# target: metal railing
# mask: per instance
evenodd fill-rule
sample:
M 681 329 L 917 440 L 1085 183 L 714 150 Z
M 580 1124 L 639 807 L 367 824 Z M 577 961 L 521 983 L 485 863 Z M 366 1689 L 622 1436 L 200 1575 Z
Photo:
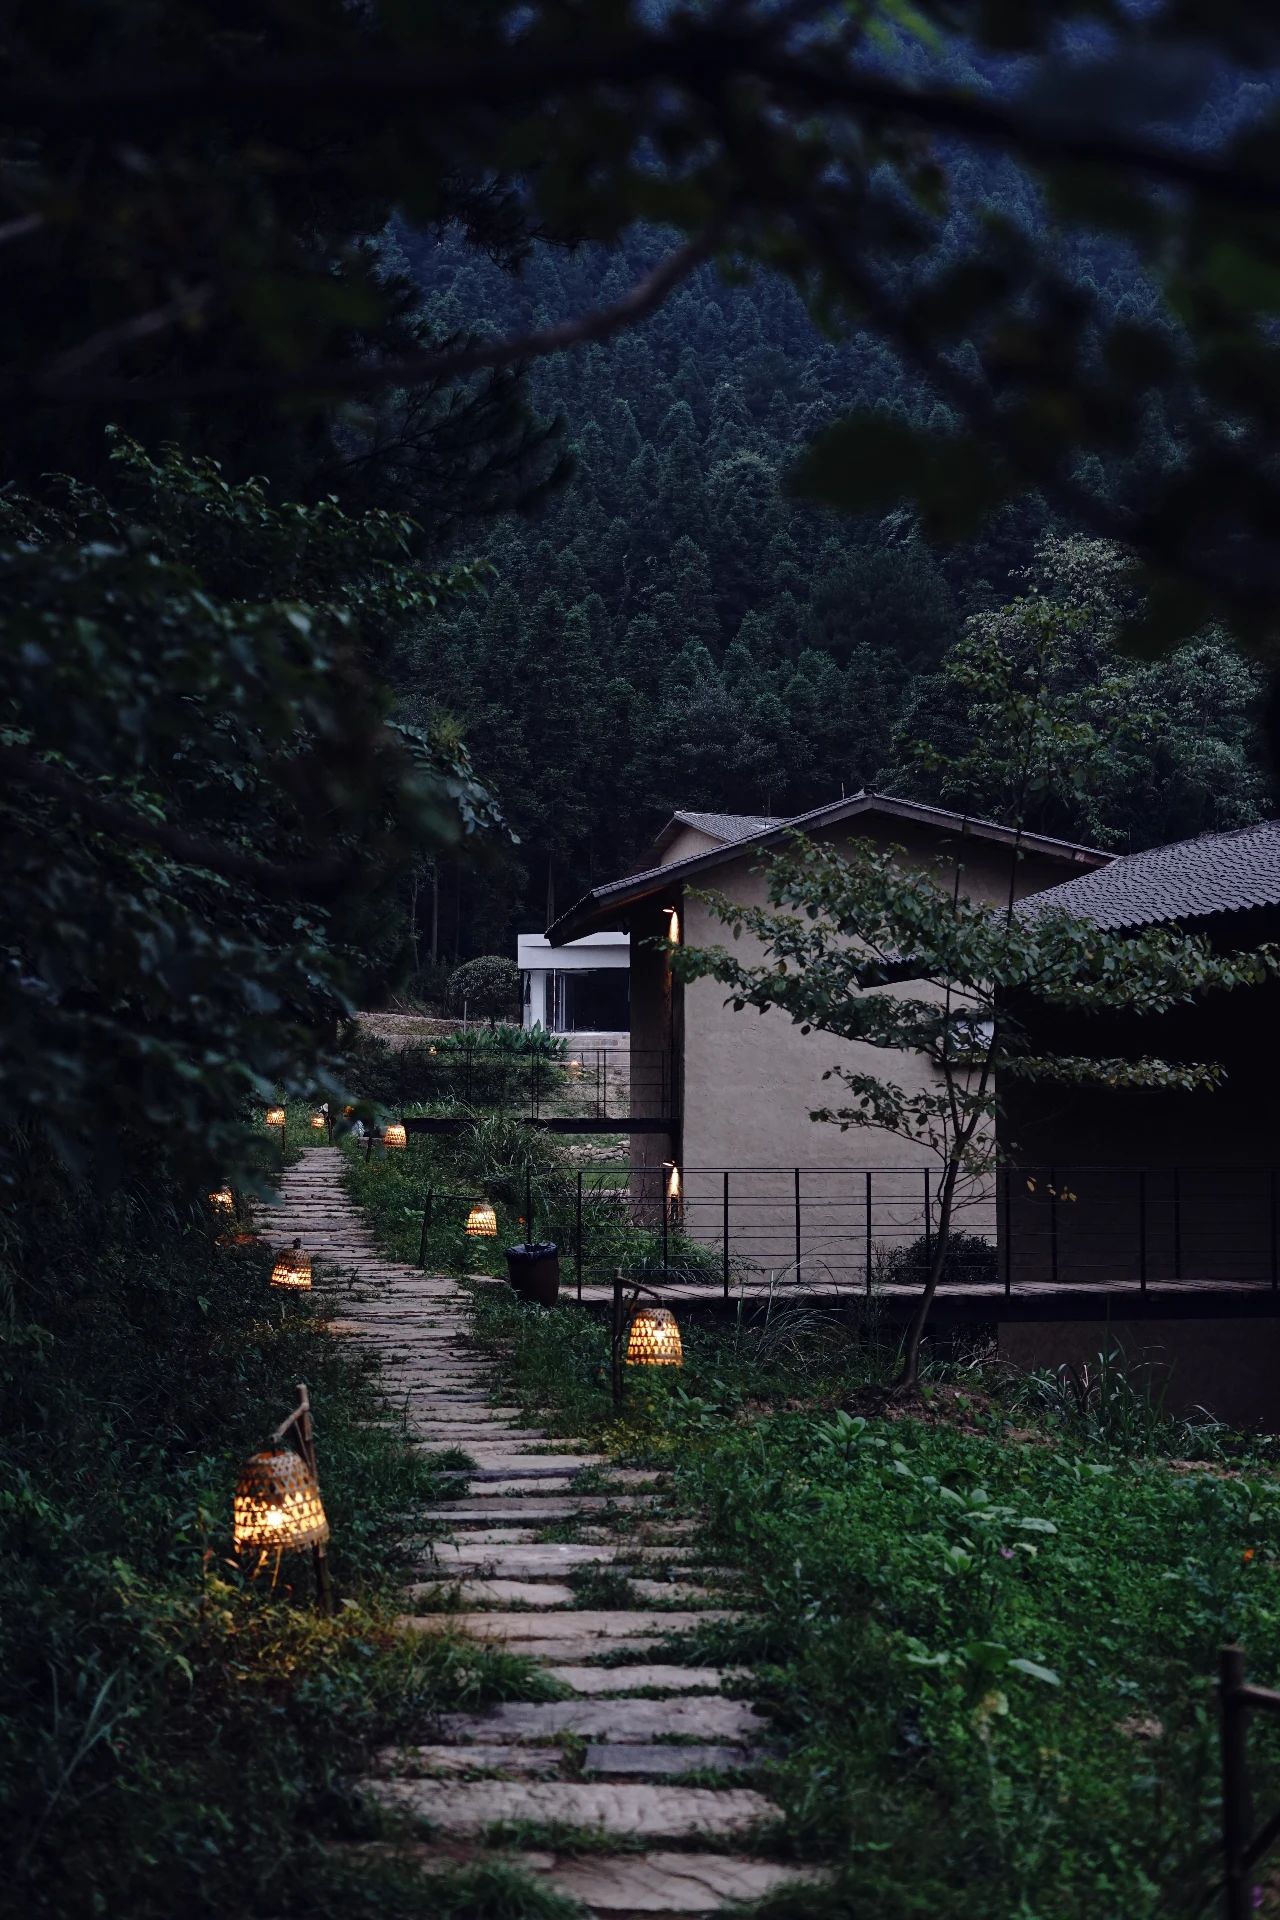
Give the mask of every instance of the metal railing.
M 718 1285 L 727 1298 L 744 1280 L 869 1293 L 882 1284 L 920 1284 L 929 1268 L 937 1228 L 938 1168 L 681 1168 L 673 1184 L 671 1165 L 589 1167 L 576 1175 L 572 1191 L 547 1199 L 562 1246 L 571 1248 L 578 1284 L 617 1263 L 620 1227 L 647 1234 L 652 1266 L 696 1284 Z M 1061 1167 L 1001 1166 L 989 1179 L 962 1187 L 952 1223 L 952 1246 L 940 1285 L 1008 1295 L 1016 1288 L 1111 1287 L 1132 1291 L 1177 1281 L 1213 1281 L 1280 1289 L 1277 1173 L 1272 1169 Z

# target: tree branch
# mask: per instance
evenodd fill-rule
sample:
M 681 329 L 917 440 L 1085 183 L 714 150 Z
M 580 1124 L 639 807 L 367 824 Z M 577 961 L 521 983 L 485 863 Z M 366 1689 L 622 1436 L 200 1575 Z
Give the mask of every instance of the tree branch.
M 65 805 L 72 817 L 112 836 L 168 854 L 183 864 L 248 884 L 260 892 L 287 899 L 305 898 L 319 901 L 332 898 L 368 872 L 367 850 L 359 860 L 342 861 L 327 859 L 288 866 L 264 860 L 221 843 L 203 839 L 165 822 L 154 820 L 117 801 L 106 798 L 76 777 L 22 748 L 0 746 L 0 770 L 13 794 L 24 789 L 39 793 Z
M 883 125 L 897 122 L 1020 153 L 1039 162 L 1105 167 L 1241 206 L 1280 207 L 1280 176 L 1136 138 L 1105 127 L 1072 125 L 956 89 L 910 86 L 882 74 L 825 61 L 811 46 L 795 51 L 780 46 L 771 22 L 763 19 L 755 29 L 709 24 L 575 45 L 537 46 L 518 40 L 475 57 L 415 56 L 400 49 L 343 62 L 298 59 L 199 69 L 137 69 L 58 80 L 26 75 L 0 83 L 0 121 L 18 127 L 128 133 L 130 140 L 143 139 L 148 127 L 211 118 L 248 106 L 277 113 L 302 104 L 346 110 L 399 103 L 441 117 L 469 117 L 484 109 L 528 110 L 557 95 L 603 86 L 634 92 L 664 82 L 701 97 L 719 91 L 736 76 L 756 78 L 813 112 L 838 110 Z
M 713 254 L 722 231 L 717 223 L 666 256 L 618 302 L 533 333 L 385 360 L 322 362 L 297 371 L 284 369 L 230 370 L 143 380 L 115 376 L 93 380 L 66 376 L 65 359 L 29 376 L 10 376 L 0 382 L 0 397 L 58 404 L 77 403 L 120 404 L 207 400 L 256 394 L 270 396 L 294 393 L 356 394 L 399 385 L 408 386 L 523 363 L 587 343 L 603 341 L 649 317 L 681 282 Z M 93 341 L 74 352 L 81 356 Z

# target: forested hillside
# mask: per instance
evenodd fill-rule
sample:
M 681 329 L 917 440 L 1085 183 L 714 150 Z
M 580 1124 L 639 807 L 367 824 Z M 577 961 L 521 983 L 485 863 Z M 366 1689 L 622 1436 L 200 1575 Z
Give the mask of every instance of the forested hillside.
M 797 459 L 814 436 L 851 408 L 875 407 L 936 436 L 956 425 L 938 394 L 872 332 L 825 338 L 788 281 L 761 273 L 736 287 L 704 268 L 645 324 L 612 343 L 541 361 L 526 377 L 531 406 L 573 455 L 573 473 L 524 514 L 465 529 L 466 550 L 484 552 L 494 569 L 489 595 L 425 633 L 403 676 L 412 711 L 455 715 L 520 839 L 486 874 L 441 868 L 438 924 L 445 953 L 507 944 L 515 930 L 537 930 L 587 886 L 641 861 L 660 823 L 676 806 L 790 814 L 872 783 L 939 798 L 909 747 L 944 724 L 949 699 L 934 677 L 967 625 L 1031 590 L 1078 602 L 1081 569 L 1036 556 L 1043 539 L 1073 533 L 1072 518 L 1033 493 L 997 511 L 974 537 L 931 547 L 909 509 L 848 516 L 817 507 L 790 490 Z M 1145 752 L 1131 742 L 1105 818 L 1059 805 L 1041 822 L 1048 829 L 1135 847 L 1256 817 L 1268 790 L 1253 736 L 1254 676 L 1212 635 L 1160 675 L 1158 711 L 1145 717 Z M 639 230 L 619 249 L 536 244 L 514 274 L 453 232 L 420 235 L 401 223 L 382 245 L 383 264 L 418 283 L 431 333 L 519 331 L 618 300 L 662 251 L 659 238 Z M 957 156 L 959 193 L 922 271 L 935 273 L 968 253 L 988 218 L 1032 228 L 1043 213 L 1037 192 L 1011 160 Z M 1166 325 L 1158 297 L 1122 243 L 1063 230 L 1058 265 L 1113 322 Z M 1147 410 L 1136 446 L 1107 461 L 1082 453 L 1073 476 L 1081 487 L 1119 508 L 1179 461 L 1180 422 L 1173 407 Z M 1115 709 L 1111 646 L 1118 593 L 1112 556 L 1098 549 L 1095 570 L 1107 608 L 1094 607 L 1066 678 L 1104 729 Z M 1191 77 L 1168 104 L 1206 147 L 1269 96 L 1259 82 Z M 954 55 L 941 63 L 955 82 L 974 81 L 974 65 Z

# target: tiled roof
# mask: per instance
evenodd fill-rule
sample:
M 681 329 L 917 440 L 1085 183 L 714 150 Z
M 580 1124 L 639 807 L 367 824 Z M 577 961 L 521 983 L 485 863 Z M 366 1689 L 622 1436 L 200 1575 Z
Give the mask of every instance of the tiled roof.
M 725 844 L 660 865 L 656 865 L 595 887 L 546 930 L 552 945 L 560 945 L 610 921 L 603 917 L 741 856 L 746 844 L 754 840 L 762 847 L 779 845 L 790 831 L 804 832 L 869 815 L 920 825 L 938 831 L 1009 845 L 1017 841 L 1024 852 L 1060 858 L 1064 864 L 1092 868 L 1106 863 L 1112 856 L 1096 849 L 1035 834 L 1017 834 L 1008 826 L 926 804 L 864 790 L 840 800 L 783 821 L 766 819 L 762 826 L 747 828 Z M 677 815 L 692 824 L 707 818 L 745 822 L 752 816 Z
M 1120 857 L 1101 870 L 1077 877 L 1027 898 L 1018 909 L 1025 916 L 1057 909 L 1082 918 L 1108 930 L 1191 920 L 1280 903 L 1280 820 L 1269 820 L 1251 826 L 1187 840 Z
M 678 822 L 725 842 L 737 841 L 758 832 L 767 830 L 780 824 L 780 817 L 706 812 L 679 811 L 672 817 Z

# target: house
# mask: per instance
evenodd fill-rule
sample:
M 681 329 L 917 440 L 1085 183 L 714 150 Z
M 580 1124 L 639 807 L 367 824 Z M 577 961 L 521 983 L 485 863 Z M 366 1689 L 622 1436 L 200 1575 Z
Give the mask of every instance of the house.
M 1109 1057 L 1148 1054 L 1175 1061 L 1220 1063 L 1226 1078 L 1217 1090 L 1201 1092 L 1008 1087 L 999 1129 L 1003 1155 L 1019 1168 L 1006 1206 L 1011 1279 L 1014 1286 L 1070 1273 L 1100 1286 L 1136 1288 L 1134 1311 L 1125 1319 L 1116 1305 L 1106 1339 L 1160 1356 L 1174 1405 L 1205 1405 L 1240 1424 L 1280 1424 L 1280 1271 L 1280 1202 L 1275 1095 L 1280 982 L 1272 977 L 1259 985 L 1211 993 L 1163 1015 L 1137 1020 L 1026 1009 L 1033 1047 Z M 1019 908 L 1026 915 L 1060 909 L 1116 932 L 1165 926 L 1205 936 L 1221 954 L 1280 941 L 1280 819 L 1132 854 L 1036 895 Z M 1098 1329 L 1068 1322 L 1001 1328 L 1001 1350 L 1023 1364 L 1075 1363 L 1099 1353 Z
M 628 934 L 611 929 L 593 933 L 554 951 L 544 936 L 518 935 L 517 963 L 521 974 L 523 1027 L 539 1026 L 556 1035 L 587 1033 L 604 1039 L 626 1034 L 629 1026 L 629 982 L 630 946 Z
M 816 1126 L 809 1116 L 831 1093 L 821 1075 L 837 1059 L 862 1060 L 884 1071 L 884 1052 L 801 1030 L 780 1012 L 734 1013 L 716 982 L 676 983 L 660 944 L 667 935 L 697 945 L 724 943 L 732 933 L 715 920 L 697 892 L 710 887 L 745 905 L 767 899 L 766 855 L 797 831 L 827 843 L 899 848 L 906 863 L 935 876 L 961 870 L 961 885 L 971 899 L 1005 901 L 1012 871 L 1019 898 L 1105 866 L 1111 855 L 893 796 L 864 791 L 790 819 L 703 813 L 677 813 L 659 834 L 649 866 L 591 890 L 547 930 L 547 941 L 559 951 L 607 927 L 624 927 L 630 934 L 630 1019 L 634 1166 L 673 1176 L 688 1227 L 710 1240 L 722 1238 L 730 1206 L 738 1223 L 753 1208 L 755 1258 L 771 1268 L 821 1267 L 834 1280 L 864 1258 L 860 1225 L 855 1249 L 843 1227 L 874 1204 L 877 1236 L 920 1232 L 934 1165 L 927 1149 L 867 1130 Z M 899 1056 L 894 1074 L 917 1085 L 933 1071 L 921 1057 Z M 642 1111 L 641 1087 L 665 1092 L 663 1112 Z M 873 1203 L 863 1176 L 874 1170 L 877 1184 Z

